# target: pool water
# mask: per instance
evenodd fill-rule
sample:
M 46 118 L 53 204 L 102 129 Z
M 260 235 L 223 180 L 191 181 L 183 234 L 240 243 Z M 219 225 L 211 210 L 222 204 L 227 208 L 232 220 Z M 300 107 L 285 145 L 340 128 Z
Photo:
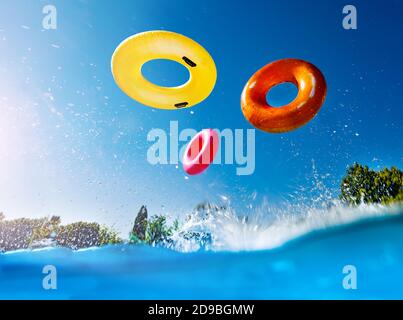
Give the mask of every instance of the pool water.
M 213 246 L 208 250 L 181 252 L 171 249 L 127 244 L 75 251 L 62 248 L 51 248 L 32 251 L 19 251 L 0 254 L 0 299 L 214 299 L 403 299 L 403 217 L 401 209 L 392 213 L 384 210 L 380 214 L 324 228 L 317 228 L 268 249 L 249 249 L 235 250 L 227 247 L 220 250 Z M 57 271 L 57 290 L 45 290 L 42 286 L 43 275 L 42 270 L 45 265 L 54 265 Z M 350 264 L 356 268 L 357 288 L 348 290 L 343 287 L 343 267 Z

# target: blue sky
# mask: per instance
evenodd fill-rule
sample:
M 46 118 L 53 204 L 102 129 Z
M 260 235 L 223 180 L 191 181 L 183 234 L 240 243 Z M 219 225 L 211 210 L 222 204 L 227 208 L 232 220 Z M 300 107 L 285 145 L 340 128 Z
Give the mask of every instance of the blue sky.
M 401 105 L 403 61 L 402 54 L 403 4 L 399 1 L 354 1 L 358 11 L 358 30 L 343 30 L 342 25 L 344 1 L 193 1 L 190 6 L 188 1 L 21 1 L 2 0 L 0 4 L 0 208 L 8 217 L 59 214 L 66 220 L 95 220 L 114 225 L 122 231 L 128 230 L 135 214 L 142 204 L 147 204 L 151 214 L 184 214 L 202 200 L 221 201 L 219 196 L 226 196 L 241 212 L 254 200 L 255 206 L 265 198 L 276 204 L 302 188 L 311 188 L 313 183 L 312 162 L 330 189 L 337 187 L 347 165 L 357 161 L 376 167 L 395 165 L 402 167 L 402 128 Z M 146 141 L 147 133 L 153 128 L 169 129 L 169 121 L 179 121 L 179 129 L 191 128 L 248 129 L 253 128 L 243 117 L 240 107 L 240 95 L 246 82 L 253 73 L 270 61 L 292 57 L 307 60 L 319 67 L 327 79 L 328 95 L 317 117 L 307 125 L 290 133 L 274 135 L 256 131 L 256 171 L 251 176 L 236 176 L 235 165 L 212 166 L 202 175 L 186 179 L 183 170 L 172 165 L 151 166 L 146 160 L 147 149 L 152 144 Z M 216 86 L 208 98 L 194 108 L 175 111 L 157 110 L 143 106 L 127 97 L 114 83 L 110 70 L 111 55 L 118 44 L 127 37 L 139 32 L 162 29 L 181 33 L 197 41 L 209 51 L 216 63 L 218 75 Z M 168 62 L 145 67 L 146 76 L 161 83 L 176 84 L 185 81 L 187 73 Z M 58 30 L 42 30 L 43 6 L 50 3 L 58 9 Z M 276 98 L 280 101 L 290 95 L 284 90 L 277 93 Z

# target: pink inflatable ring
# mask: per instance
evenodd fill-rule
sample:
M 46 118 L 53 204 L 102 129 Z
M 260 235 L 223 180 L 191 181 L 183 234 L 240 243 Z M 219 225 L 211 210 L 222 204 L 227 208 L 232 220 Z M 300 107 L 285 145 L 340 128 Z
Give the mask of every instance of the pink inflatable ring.
M 216 131 L 212 129 L 204 129 L 195 135 L 189 143 L 186 148 L 182 159 L 183 167 L 186 173 L 190 175 L 196 175 L 202 173 L 212 163 L 217 152 L 219 143 L 219 139 L 218 135 Z

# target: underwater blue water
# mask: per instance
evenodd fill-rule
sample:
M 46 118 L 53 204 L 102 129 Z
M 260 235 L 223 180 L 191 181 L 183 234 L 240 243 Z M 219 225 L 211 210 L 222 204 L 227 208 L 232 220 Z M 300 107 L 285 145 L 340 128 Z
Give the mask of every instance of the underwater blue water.
M 122 245 L 76 251 L 56 248 L 0 254 L 0 299 L 212 299 L 403 299 L 403 214 L 396 215 L 374 217 L 356 222 L 310 232 L 273 249 L 267 250 L 228 252 L 201 251 L 190 253 L 183 253 L 167 249 L 144 246 Z M 42 267 L 48 264 L 55 265 L 58 273 L 57 289 L 47 291 L 42 288 Z M 357 272 L 357 290 L 345 290 L 342 285 L 344 275 L 342 271 L 345 265 L 355 265 Z

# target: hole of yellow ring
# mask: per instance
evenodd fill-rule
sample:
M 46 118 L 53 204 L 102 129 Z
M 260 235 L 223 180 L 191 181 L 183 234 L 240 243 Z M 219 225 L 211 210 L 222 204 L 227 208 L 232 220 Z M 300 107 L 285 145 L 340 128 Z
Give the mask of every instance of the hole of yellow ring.
M 147 62 L 142 65 L 141 71 L 142 75 L 149 81 L 153 83 L 158 86 L 170 88 L 180 86 L 186 83 L 190 78 L 190 73 L 188 69 L 183 65 L 175 61 L 167 59 L 155 59 Z
M 270 106 L 279 108 L 288 104 L 295 100 L 298 94 L 298 87 L 294 83 L 290 82 L 283 82 L 271 88 L 266 94 L 266 101 Z

